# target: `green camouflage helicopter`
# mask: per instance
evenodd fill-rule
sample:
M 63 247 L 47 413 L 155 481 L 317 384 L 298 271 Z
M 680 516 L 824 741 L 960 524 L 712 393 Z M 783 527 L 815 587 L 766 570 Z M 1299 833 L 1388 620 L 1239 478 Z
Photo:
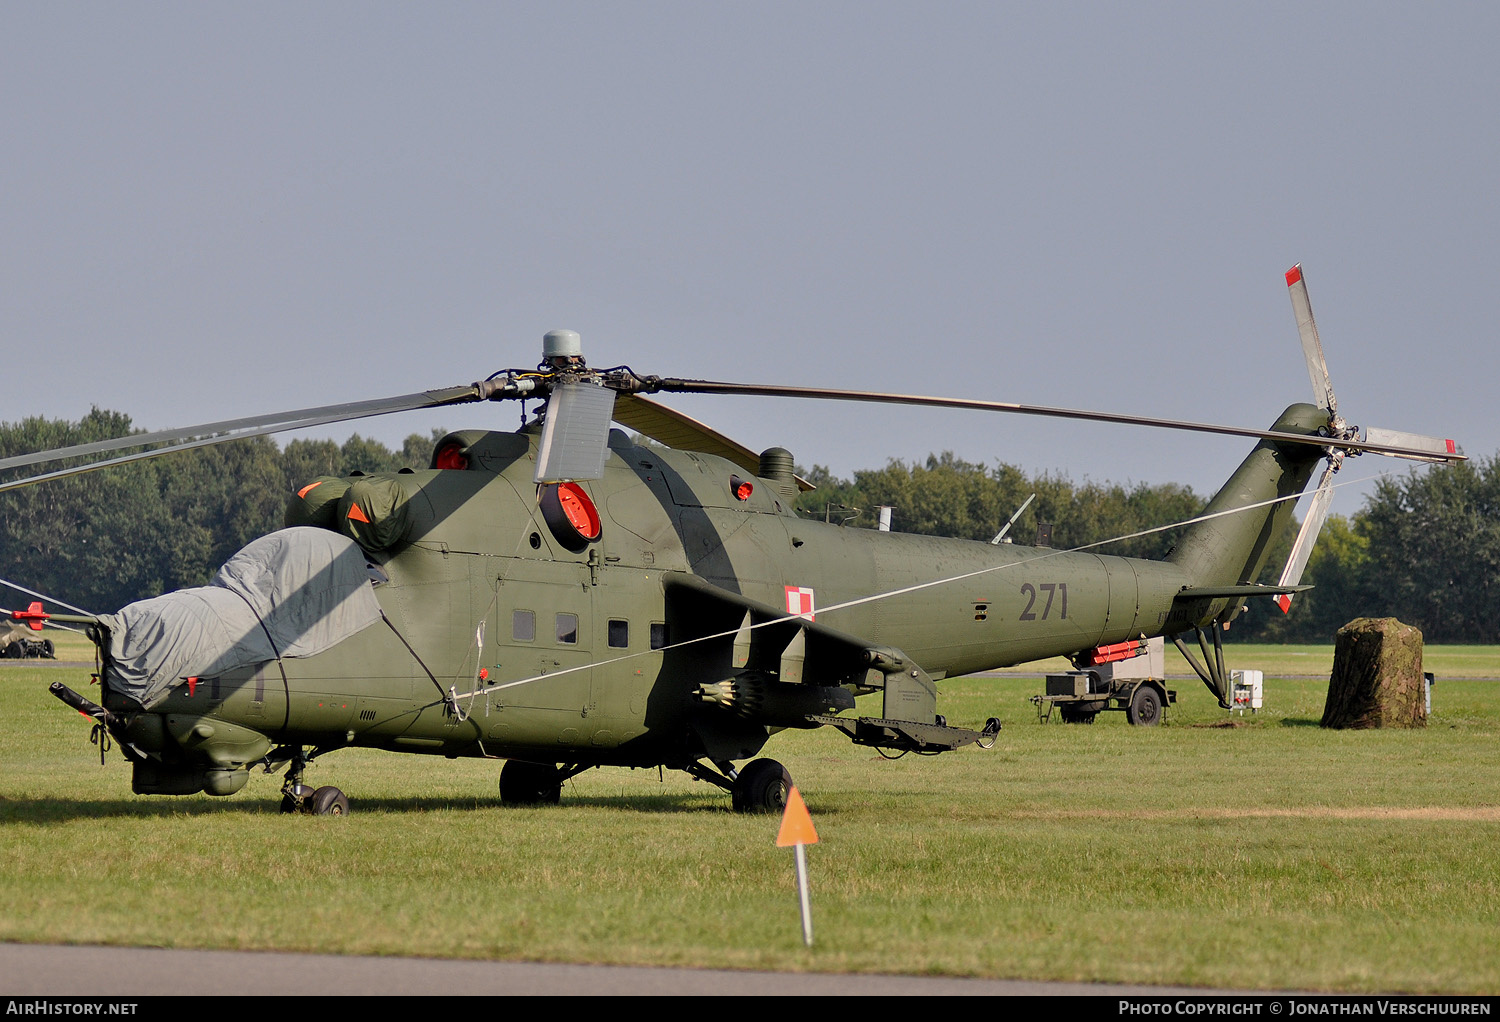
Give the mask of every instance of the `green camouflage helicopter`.
M 427 470 L 311 480 L 290 500 L 286 529 L 256 541 L 228 562 L 209 586 L 166 594 L 107 615 L 52 615 L 83 626 L 101 650 L 100 704 L 56 683 L 56 696 L 92 717 L 131 762 L 136 794 L 234 794 L 256 768 L 285 771 L 282 810 L 338 815 L 349 808 L 342 791 L 303 783 L 310 760 L 344 747 L 504 759 L 499 788 L 504 803 L 557 802 L 564 780 L 592 766 L 669 767 L 730 790 L 737 811 L 778 810 L 792 782 L 782 764 L 755 756 L 780 728 L 836 727 L 856 743 L 900 754 L 993 745 L 1000 723 L 992 717 L 978 730 L 950 725 L 936 710 L 941 679 L 1063 654 L 1085 667 L 1151 636 L 1171 636 L 1222 704 L 1227 690 L 1219 628 L 1253 596 L 1290 600 L 1327 509 L 1332 477 L 1345 457 L 1370 452 L 1437 463 L 1464 457 L 1451 440 L 1348 426 L 1337 410 L 1299 266 L 1286 274 L 1317 402 L 1290 405 L 1267 431 L 1000 402 L 672 379 L 586 365 L 577 333 L 551 331 L 536 370 L 506 370 L 468 386 L 138 435 L 0 461 L 0 470 L 110 453 L 107 459 L 0 484 L 0 490 L 206 444 L 392 412 L 475 401 L 545 400 L 540 419 L 517 432 L 461 431 L 443 438 Z M 1021 413 L 1224 433 L 1256 439 L 1255 447 L 1163 562 L 849 528 L 796 516 L 793 456 L 779 447 L 757 454 L 645 395 L 678 392 L 835 399 Z M 1254 584 L 1320 460 L 1328 462 L 1279 585 Z M 1131 712 L 1149 722 L 1161 711 L 1157 691 L 1142 685 Z M 881 693 L 880 717 L 855 716 L 855 695 Z M 614 422 L 667 446 L 637 446 Z M 1202 664 L 1181 640 L 1196 631 Z M 169 443 L 122 457 L 112 451 Z

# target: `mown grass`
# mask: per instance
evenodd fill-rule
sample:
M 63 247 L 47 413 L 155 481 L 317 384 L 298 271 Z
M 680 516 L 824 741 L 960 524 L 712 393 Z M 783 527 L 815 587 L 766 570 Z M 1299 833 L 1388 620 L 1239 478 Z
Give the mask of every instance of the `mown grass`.
M 1318 727 L 1325 682 L 1268 676 L 1265 711 L 1228 722 L 1198 682 L 1180 682 L 1167 727 L 1139 730 L 1112 712 L 1091 726 L 1040 725 L 1026 697 L 1042 688 L 1033 677 L 967 678 L 942 683 L 943 711 L 959 724 L 998 714 L 1006 725 L 995 748 L 889 762 L 828 732 L 778 734 L 766 751 L 792 768 L 823 840 L 810 853 L 816 946 L 801 947 L 790 852 L 773 847 L 777 820 L 733 815 L 719 790 L 677 774 L 620 770 L 591 771 L 570 782 L 561 807 L 519 810 L 498 805 L 495 764 L 348 750 L 316 762 L 309 780 L 349 792 L 354 811 L 347 819 L 283 817 L 276 810 L 280 778 L 257 775 L 232 799 L 135 797 L 117 752 L 101 770 L 84 721 L 44 692 L 68 668 L 0 668 L 0 906 L 0 939 L 811 970 L 844 970 L 1322 990 L 1490 992 L 1500 987 L 1500 684 L 1439 680 L 1430 727 L 1420 731 L 1326 732 Z M 1500 677 L 1500 658 L 1454 650 L 1455 657 Z M 1252 651 L 1234 650 L 1235 666 L 1261 666 Z

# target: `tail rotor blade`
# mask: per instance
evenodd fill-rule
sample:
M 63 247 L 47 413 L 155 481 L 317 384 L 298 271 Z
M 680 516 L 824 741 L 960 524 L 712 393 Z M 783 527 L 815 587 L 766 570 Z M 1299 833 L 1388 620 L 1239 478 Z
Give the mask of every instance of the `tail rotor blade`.
M 1320 480 L 1300 530 L 1293 544 L 1290 556 L 1278 583 L 1279 586 L 1289 587 L 1298 585 L 1326 516 L 1333 494 L 1331 480 L 1338 467 L 1334 461 L 1330 460 Z M 1285 614 L 1289 611 L 1292 596 L 1288 594 L 1277 597 L 1277 602 Z
M 1330 412 L 1331 417 L 1337 416 L 1336 401 L 1313 315 L 1301 266 L 1297 263 L 1285 275 L 1316 401 Z
M 1462 452 L 1454 440 L 1370 427 L 1366 427 L 1363 438 L 1367 443 L 1390 446 L 1416 452 L 1431 451 L 1431 457 L 1425 457 L 1418 453 L 1400 453 L 1375 450 L 1374 452 L 1416 461 L 1449 462 L 1457 456 L 1462 456 Z

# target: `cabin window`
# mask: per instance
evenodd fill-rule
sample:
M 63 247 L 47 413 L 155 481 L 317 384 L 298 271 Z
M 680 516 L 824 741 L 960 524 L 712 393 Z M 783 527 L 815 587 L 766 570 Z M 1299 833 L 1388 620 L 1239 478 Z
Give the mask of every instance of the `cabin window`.
M 513 614 L 513 639 L 517 641 L 525 641 L 529 642 L 535 640 L 535 615 L 533 611 L 527 610 L 515 610 Z
M 556 637 L 558 642 L 562 644 L 576 644 L 578 640 L 578 615 L 569 613 L 558 613 L 556 617 Z
M 608 623 L 608 645 L 613 648 L 628 648 L 629 642 L 629 625 L 627 620 L 611 619 Z
M 660 622 L 653 622 L 650 626 L 650 647 L 654 650 L 663 648 L 669 644 L 667 624 Z

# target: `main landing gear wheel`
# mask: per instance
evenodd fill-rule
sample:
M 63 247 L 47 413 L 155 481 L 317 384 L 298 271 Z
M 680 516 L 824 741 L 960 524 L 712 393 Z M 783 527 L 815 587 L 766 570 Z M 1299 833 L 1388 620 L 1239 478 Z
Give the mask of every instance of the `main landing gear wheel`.
M 1130 724 L 1140 726 L 1155 726 L 1160 722 L 1162 713 L 1162 702 L 1159 692 L 1153 687 L 1142 684 L 1133 694 L 1127 709 L 1127 718 Z
M 738 775 L 731 789 L 733 809 L 742 813 L 783 812 L 792 784 L 792 779 L 788 770 L 779 762 L 764 758 L 750 762 Z
M 509 760 L 503 765 L 499 783 L 499 790 L 502 803 L 516 805 L 554 805 L 559 803 L 563 776 L 557 765 L 532 763 L 518 760 Z
M 313 815 L 331 815 L 338 816 L 347 815 L 349 811 L 348 800 L 341 790 L 333 786 L 324 786 L 316 789 L 309 804 L 309 812 Z

